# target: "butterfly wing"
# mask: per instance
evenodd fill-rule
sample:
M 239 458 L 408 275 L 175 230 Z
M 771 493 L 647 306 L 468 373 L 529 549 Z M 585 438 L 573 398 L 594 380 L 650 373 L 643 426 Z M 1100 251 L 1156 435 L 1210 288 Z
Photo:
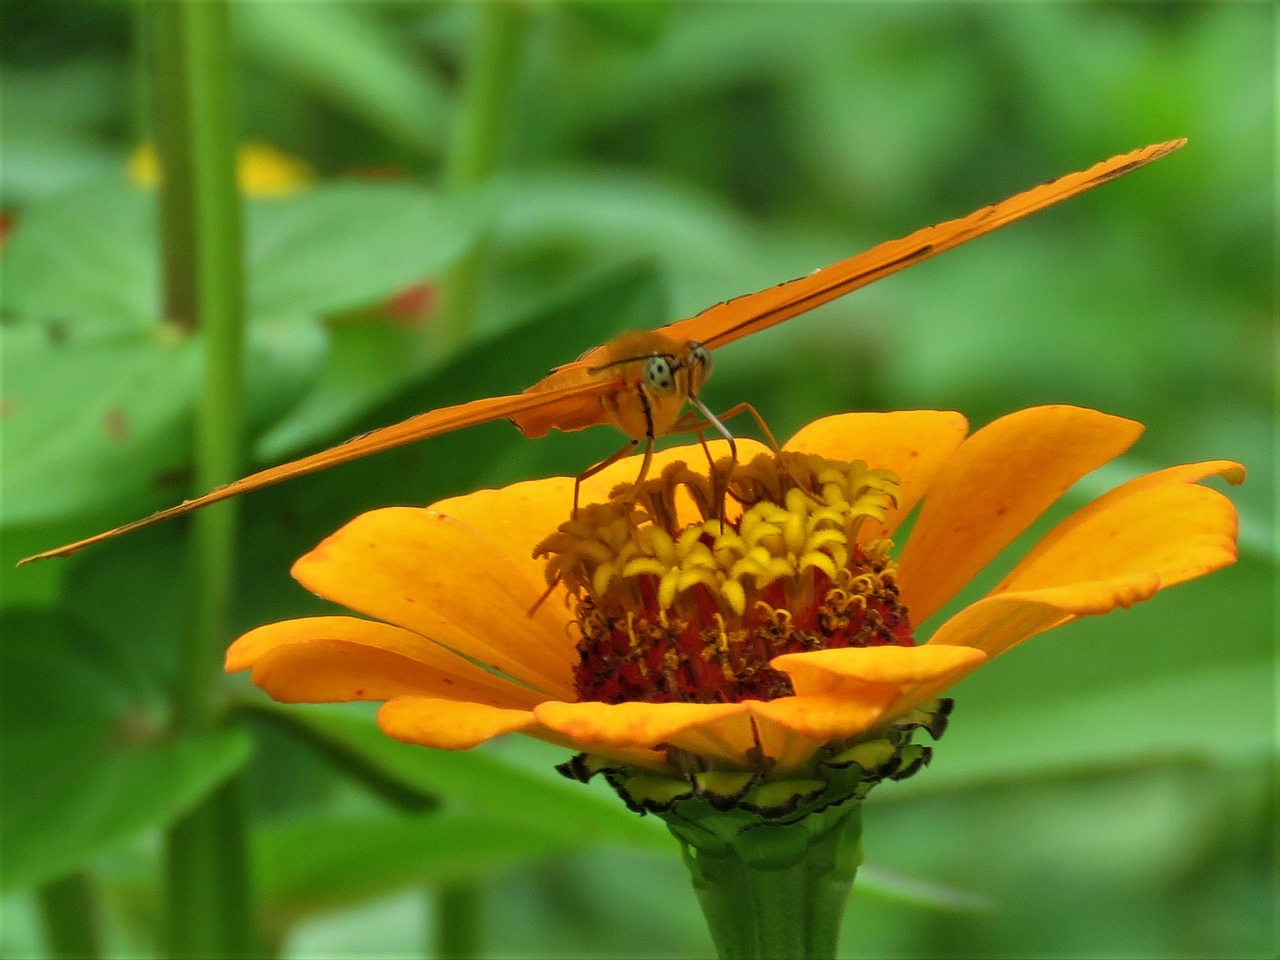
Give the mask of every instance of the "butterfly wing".
M 1183 146 L 1184 138 L 1145 147 L 1104 161 L 1083 171 L 1069 174 L 980 209 L 964 217 L 920 229 L 904 238 L 889 241 L 803 277 L 712 306 L 696 315 L 665 326 L 660 330 L 677 341 L 697 340 L 712 349 L 777 324 L 923 260 L 1132 171 Z
M 694 339 L 712 349 L 779 323 L 915 263 L 1136 169 L 1184 145 L 1181 139 L 1145 147 L 1041 185 L 963 217 L 928 227 L 797 279 L 719 304 L 650 333 L 678 344 Z M 551 429 L 574 430 L 607 420 L 598 399 L 621 388 L 613 379 L 597 375 L 601 364 L 614 358 L 616 340 L 587 352 L 580 359 L 560 368 L 522 394 L 478 400 L 421 414 L 295 461 L 263 470 L 199 497 L 104 533 L 26 558 L 22 562 L 74 553 L 85 546 L 295 477 L 429 437 L 502 418 L 511 418 L 527 436 L 541 436 Z
M 315 472 L 371 454 L 463 428 L 501 419 L 541 412 L 543 420 L 556 420 L 557 409 L 576 410 L 616 387 L 610 379 L 596 379 L 557 388 L 474 401 L 427 412 L 386 427 L 379 428 L 317 453 L 255 473 L 173 507 L 159 511 L 147 517 L 70 544 L 27 557 L 19 565 L 50 557 L 69 555 L 89 545 L 190 512 L 205 506 L 267 487 L 291 478 Z

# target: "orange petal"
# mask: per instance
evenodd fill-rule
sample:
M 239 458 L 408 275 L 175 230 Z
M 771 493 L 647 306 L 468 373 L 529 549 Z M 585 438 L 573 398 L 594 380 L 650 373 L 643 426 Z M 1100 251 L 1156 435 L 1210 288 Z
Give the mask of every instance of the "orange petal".
M 1098 615 L 1148 599 L 1158 591 L 1160 583 L 1158 575 L 1148 573 L 1053 588 L 989 596 L 971 605 L 946 621 L 925 646 L 951 645 L 979 650 L 994 657 L 1030 637 L 1085 615 Z M 899 716 L 945 691 L 981 664 L 981 660 L 962 666 L 950 674 L 908 689 L 903 699 L 892 706 L 891 715 Z
M 404 696 L 387 702 L 378 712 L 377 721 L 382 730 L 391 737 L 404 742 L 451 750 L 469 749 L 494 737 L 506 733 L 530 730 L 538 725 L 531 710 L 502 709 L 482 704 L 419 696 Z
M 376 510 L 360 515 L 295 563 L 292 574 L 313 593 L 366 615 L 390 622 L 461 652 L 550 696 L 572 697 L 573 643 L 565 632 L 566 611 L 544 602 L 531 617 L 528 612 L 544 589 L 489 549 L 487 541 L 461 522 L 428 509 L 399 507 Z
M 1139 423 L 1068 405 L 1030 408 L 1001 418 L 969 437 L 946 463 L 929 493 L 901 556 L 899 581 L 903 598 L 917 626 L 931 616 L 1080 477 L 1119 455 L 1135 441 L 1143 428 Z
M 883 529 L 868 524 L 865 531 L 867 537 L 882 536 L 893 531 L 927 491 L 945 462 L 962 442 L 968 430 L 967 420 L 960 414 L 946 411 L 903 411 L 884 413 L 851 413 L 823 418 L 804 427 L 783 445 L 785 450 L 809 453 L 843 461 L 864 460 L 872 469 L 887 469 L 895 473 L 901 482 L 897 507 L 890 511 Z
M 225 663 L 228 673 L 253 668 L 252 681 L 279 702 L 339 702 L 353 700 L 384 700 L 410 693 L 433 694 L 471 699 L 500 706 L 532 706 L 539 698 L 531 691 L 484 671 L 419 636 L 386 624 L 345 617 L 317 617 L 282 622 L 258 628 L 239 638 L 227 651 Z
M 854 736 L 871 728 L 900 693 L 896 688 L 885 686 L 865 686 L 854 696 L 844 693 L 815 693 L 781 698 L 766 702 L 748 701 L 753 715 L 801 736 L 820 743 L 834 739 Z
M 746 710 L 743 704 L 642 703 L 636 702 L 609 704 L 594 702 L 573 703 L 550 701 L 535 707 L 534 716 L 548 729 L 562 733 L 589 751 L 598 745 L 608 748 L 652 748 L 665 743 L 685 731 Z
M 540 585 L 544 583 L 545 560 L 534 560 L 533 548 L 569 519 L 573 503 L 574 479 L 570 477 L 552 477 L 518 483 L 499 489 L 486 489 L 434 503 L 429 509 L 435 513 L 453 518 L 468 527 L 489 546 L 493 553 L 520 570 L 528 582 Z
M 976 648 L 993 657 L 1033 635 L 1081 616 L 1103 614 L 1151 598 L 1161 587 L 1160 577 L 1154 572 L 1125 573 L 1114 578 L 989 596 L 971 605 L 944 623 L 926 645 L 957 645 Z
M 1195 485 L 1198 480 L 1215 475 L 1241 482 L 1244 468 L 1227 460 L 1169 468 L 1129 481 L 1080 510 L 1054 528 L 992 592 L 1021 591 L 1082 581 L 1099 580 L 1145 571 L 1157 573 L 1164 587 L 1225 567 L 1236 559 L 1237 514 L 1231 502 L 1219 492 Z
M 884 646 L 836 649 L 781 655 L 770 661 L 771 665 L 789 675 L 797 695 L 828 693 L 846 688 L 850 682 L 899 686 L 927 681 L 950 674 L 964 667 L 970 667 L 986 659 L 983 651 L 957 646 L 937 647 L 926 644 L 913 647 Z

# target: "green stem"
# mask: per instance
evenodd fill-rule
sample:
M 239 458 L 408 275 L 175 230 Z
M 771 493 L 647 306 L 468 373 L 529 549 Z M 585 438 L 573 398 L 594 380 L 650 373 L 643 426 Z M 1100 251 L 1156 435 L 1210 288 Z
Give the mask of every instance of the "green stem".
M 474 12 L 476 19 L 465 74 L 462 97 L 443 176 L 445 188 L 461 193 L 487 181 L 496 169 L 503 131 L 508 124 L 512 85 L 526 30 L 526 13 L 522 4 L 503 0 L 491 0 L 477 5 Z M 479 917 L 483 892 L 478 884 L 460 883 L 441 888 L 437 894 L 435 954 L 447 960 L 469 960 L 480 955 Z M 483 237 L 443 277 L 442 308 L 437 325 L 447 344 L 457 346 L 465 341 L 475 322 L 480 267 L 487 253 L 487 242 Z
M 75 873 L 41 887 L 38 892 L 38 904 L 45 936 L 47 956 L 53 960 L 64 958 L 82 958 L 88 960 L 102 956 L 97 899 L 93 883 L 88 874 Z
M 509 122 L 512 86 L 526 31 L 527 14 L 522 4 L 507 0 L 493 0 L 475 5 L 474 15 L 476 19 L 451 146 L 445 161 L 444 186 L 459 193 L 488 181 L 497 167 L 502 135 Z M 486 253 L 483 239 L 451 269 L 445 280 L 440 324 L 449 342 L 455 345 L 464 341 L 475 321 L 479 269 Z
M 264 956 L 255 934 L 256 928 L 249 897 L 247 827 L 241 778 L 233 778 L 220 785 L 192 810 L 172 824 L 165 838 L 167 932 L 166 955 L 177 958 L 244 958 Z
M 682 841 L 685 859 L 720 960 L 830 960 L 836 956 L 841 921 L 861 857 L 861 805 L 856 803 L 811 817 L 806 825 L 761 823 L 728 842 L 672 825 L 673 833 Z
M 460 882 L 440 887 L 436 895 L 435 948 L 433 954 L 444 960 L 472 960 L 481 956 L 480 939 L 482 904 L 482 890 L 479 884 Z
M 227 0 L 176 0 L 143 7 L 149 28 L 155 137 L 161 172 L 160 217 L 165 319 L 202 337 L 205 361 L 196 421 L 195 456 L 197 489 L 207 490 L 235 479 L 239 466 L 244 309 L 240 202 L 235 181 L 236 135 L 229 14 Z M 168 956 L 229 956 L 251 954 L 245 825 L 237 782 L 219 787 L 170 828 L 167 837 Z M 217 693 L 233 574 L 235 515 L 232 504 L 221 504 L 195 514 L 190 548 L 191 572 L 187 626 L 180 650 L 172 719 L 178 735 L 201 735 L 218 724 Z

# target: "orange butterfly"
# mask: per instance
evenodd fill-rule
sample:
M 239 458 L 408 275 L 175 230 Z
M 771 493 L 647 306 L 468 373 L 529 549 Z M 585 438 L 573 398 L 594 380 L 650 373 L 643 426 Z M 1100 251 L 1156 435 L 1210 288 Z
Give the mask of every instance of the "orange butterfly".
M 711 350 L 784 321 L 927 258 L 1132 171 L 1183 146 L 1183 138 L 1142 148 L 1043 184 L 962 217 L 922 229 L 789 282 L 724 302 L 655 330 L 626 333 L 558 368 L 521 394 L 483 399 L 431 411 L 362 435 L 318 453 L 256 473 L 138 521 L 24 559 L 21 564 L 48 557 L 68 555 L 88 545 L 273 484 L 425 438 L 503 418 L 509 419 L 528 437 L 542 437 L 552 428 L 569 431 L 611 422 L 633 440 L 627 449 L 643 441 L 649 454 L 655 438 L 687 424 L 679 416 L 689 402 L 713 425 L 725 432 L 697 395 L 710 372 Z

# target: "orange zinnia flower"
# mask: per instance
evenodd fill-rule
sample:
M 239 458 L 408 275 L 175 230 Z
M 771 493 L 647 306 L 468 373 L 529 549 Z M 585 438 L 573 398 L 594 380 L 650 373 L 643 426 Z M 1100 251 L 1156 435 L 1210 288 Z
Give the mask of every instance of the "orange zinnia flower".
M 921 636 L 923 625 L 1080 477 L 1123 453 L 1142 432 L 1135 422 L 1076 407 L 1048 405 L 1005 416 L 971 436 L 961 414 L 932 411 L 846 414 L 815 421 L 786 443 L 781 460 L 751 442 L 740 442 L 736 468 L 723 461 L 715 480 L 707 479 L 706 454 L 696 445 L 658 453 L 643 489 L 608 500 L 611 486 L 635 480 L 637 464 L 626 460 L 583 482 L 579 515 L 567 524 L 575 480 L 554 478 L 481 491 L 423 508 L 395 507 L 362 514 L 297 562 L 292 573 L 310 591 L 374 619 L 334 616 L 292 620 L 257 628 L 234 642 L 225 659 L 228 671 L 251 669 L 254 683 L 284 702 L 379 700 L 381 729 L 399 740 L 441 748 L 465 748 L 516 730 L 613 762 L 662 774 L 717 771 L 748 771 L 759 781 L 806 775 L 821 749 L 864 743 L 922 714 L 921 707 L 988 659 L 1051 627 L 1148 599 L 1159 590 L 1233 563 L 1237 518 L 1229 499 L 1197 482 L 1212 475 L 1240 483 L 1244 468 L 1231 461 L 1213 461 L 1165 469 L 1127 482 L 1061 522 L 987 594 Z M 890 542 L 904 519 L 923 503 L 896 560 Z

